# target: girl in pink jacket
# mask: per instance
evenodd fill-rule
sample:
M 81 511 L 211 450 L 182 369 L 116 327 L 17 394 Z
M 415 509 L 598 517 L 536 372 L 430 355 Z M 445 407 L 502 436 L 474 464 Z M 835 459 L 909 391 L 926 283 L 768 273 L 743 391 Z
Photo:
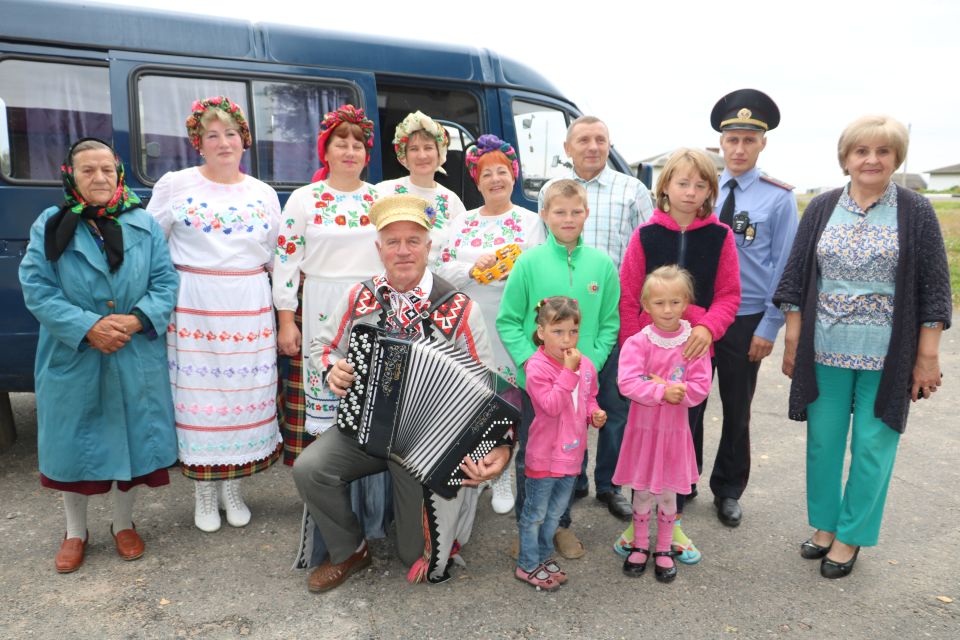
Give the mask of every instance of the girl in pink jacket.
M 535 412 L 526 447 L 526 495 L 519 522 L 519 552 L 515 578 L 550 592 L 566 582 L 567 577 L 553 558 L 554 552 L 553 539 L 560 519 L 568 503 L 584 457 L 588 423 L 599 429 L 606 421 L 607 415 L 597 404 L 597 372 L 592 362 L 577 350 L 580 313 L 576 300 L 562 296 L 543 299 L 536 307 L 536 329 L 533 339 L 540 348 L 525 362 L 526 388 Z

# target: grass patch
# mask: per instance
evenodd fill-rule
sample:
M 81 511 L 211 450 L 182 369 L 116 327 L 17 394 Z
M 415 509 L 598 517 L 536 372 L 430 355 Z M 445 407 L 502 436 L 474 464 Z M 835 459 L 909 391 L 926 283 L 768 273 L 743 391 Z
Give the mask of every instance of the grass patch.
M 948 200 L 938 199 L 931 200 L 941 226 L 942 233 L 944 237 L 949 267 L 953 302 L 955 306 L 960 305 L 960 198 L 953 198 Z M 797 198 L 798 206 L 801 216 L 812 198 L 813 197 L 803 195 Z

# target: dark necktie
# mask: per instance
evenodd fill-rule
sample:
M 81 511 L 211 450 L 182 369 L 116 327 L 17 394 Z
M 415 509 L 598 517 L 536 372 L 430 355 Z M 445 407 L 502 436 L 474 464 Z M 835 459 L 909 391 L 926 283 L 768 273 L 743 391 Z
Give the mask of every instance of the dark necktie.
M 729 188 L 728 196 L 724 202 L 719 218 L 720 222 L 732 227 L 732 221 L 736 206 L 735 199 L 735 188 L 737 187 L 737 183 L 735 179 L 731 179 L 727 184 Z

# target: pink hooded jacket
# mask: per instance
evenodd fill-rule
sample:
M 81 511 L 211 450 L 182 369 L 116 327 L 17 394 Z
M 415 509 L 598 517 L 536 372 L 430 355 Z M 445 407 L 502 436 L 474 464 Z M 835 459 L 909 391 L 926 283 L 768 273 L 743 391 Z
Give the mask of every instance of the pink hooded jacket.
M 593 412 L 599 409 L 596 399 L 598 390 L 596 368 L 586 355 L 581 356 L 579 375 L 550 358 L 541 347 L 525 362 L 526 390 L 534 407 L 535 417 L 530 426 L 526 445 L 525 462 L 528 475 L 531 471 L 552 476 L 566 476 L 579 474 L 586 447 L 587 431 Z M 577 408 L 574 407 L 572 392 L 579 382 Z

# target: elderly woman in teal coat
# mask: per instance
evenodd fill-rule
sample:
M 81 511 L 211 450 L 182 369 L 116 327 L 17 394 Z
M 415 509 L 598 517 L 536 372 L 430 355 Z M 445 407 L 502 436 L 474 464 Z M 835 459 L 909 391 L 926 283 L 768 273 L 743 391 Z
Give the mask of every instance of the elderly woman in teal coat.
M 123 183 L 123 166 L 112 148 L 100 140 L 85 139 L 73 144 L 61 169 L 66 201 L 43 212 L 33 225 L 27 252 L 20 266 L 20 278 L 26 306 L 41 323 L 35 370 L 39 461 L 42 485 L 63 492 L 67 530 L 54 564 L 59 573 L 73 572 L 82 564 L 88 537 L 86 519 L 88 496 L 110 492 L 113 499 L 112 535 L 120 558 L 133 561 L 144 553 L 144 544 L 131 520 L 136 486 L 159 486 L 169 483 L 167 468 L 176 462 L 177 448 L 164 335 L 176 298 L 179 278 L 172 266 L 162 230 Z

